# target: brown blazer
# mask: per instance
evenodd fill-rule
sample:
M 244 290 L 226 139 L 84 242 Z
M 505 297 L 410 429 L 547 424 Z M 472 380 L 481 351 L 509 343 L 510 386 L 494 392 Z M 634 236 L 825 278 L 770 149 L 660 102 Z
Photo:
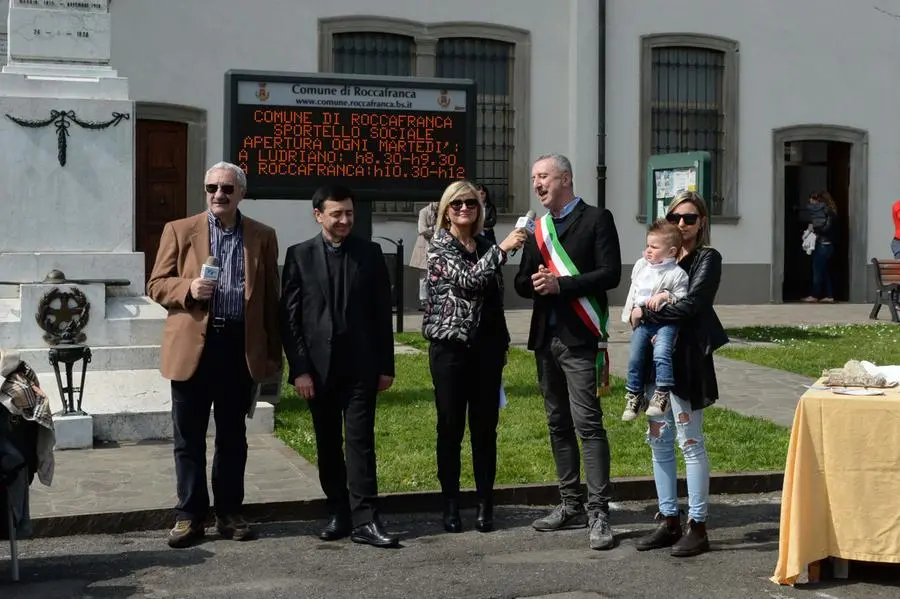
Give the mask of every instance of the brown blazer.
M 207 212 L 167 223 L 162 234 L 155 264 L 147 285 L 148 295 L 168 310 L 161 348 L 160 372 L 167 379 L 181 381 L 189 379 L 195 372 L 204 346 L 209 312 L 196 303 L 186 304 L 191 281 L 200 276 L 201 267 L 210 255 L 210 239 Z M 275 230 L 242 214 L 245 274 L 245 303 L 246 359 L 250 374 L 257 383 L 275 375 L 281 366 L 282 356 L 279 322 L 279 302 L 280 286 L 277 266 L 278 248 Z

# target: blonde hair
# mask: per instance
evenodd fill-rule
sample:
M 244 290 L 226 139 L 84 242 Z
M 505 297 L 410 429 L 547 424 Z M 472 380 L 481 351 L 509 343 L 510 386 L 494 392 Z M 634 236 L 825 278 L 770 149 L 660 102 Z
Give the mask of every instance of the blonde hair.
M 478 200 L 478 215 L 476 220 L 472 225 L 471 235 L 474 237 L 482 231 L 484 222 L 485 212 L 476 189 L 471 182 L 464 180 L 452 182 L 445 190 L 439 202 L 437 214 L 436 225 L 438 229 L 450 229 L 450 222 L 448 214 L 449 206 L 452 202 L 458 199 L 465 199 L 466 195 Z
M 695 247 L 697 248 L 709 245 L 710 241 L 710 231 L 709 212 L 706 203 L 699 193 L 691 191 L 683 191 L 676 196 L 668 207 L 667 215 L 672 213 L 674 209 L 683 203 L 689 203 L 695 206 L 702 221 L 698 234 Z
M 831 195 L 826 189 L 815 194 L 819 201 L 823 202 L 830 211 L 837 214 L 837 208 L 836 204 Z
M 657 235 L 664 238 L 666 243 L 680 251 L 683 243 L 683 237 L 680 229 L 677 225 L 670 223 L 665 219 L 661 218 L 653 222 L 648 228 L 647 235 Z

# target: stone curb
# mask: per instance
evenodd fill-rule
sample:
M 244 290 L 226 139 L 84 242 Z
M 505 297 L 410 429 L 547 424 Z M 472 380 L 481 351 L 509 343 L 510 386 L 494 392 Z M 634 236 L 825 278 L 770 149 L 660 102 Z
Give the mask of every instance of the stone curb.
M 168 529 L 173 523 L 173 508 L 163 508 L 123 512 L 41 517 L 33 519 L 33 537 L 56 537 L 87 534 L 116 534 L 139 531 Z M 327 515 L 324 498 L 305 500 L 247 504 L 243 508 L 248 520 L 261 523 L 268 522 L 324 519 Z M 774 492 L 782 490 L 783 472 L 712 474 L 710 484 L 710 494 L 748 494 Z M 559 502 L 558 486 L 553 483 L 496 487 L 494 494 L 494 505 L 550 506 Z M 440 512 L 443 500 L 439 491 L 382 494 L 379 500 L 379 509 L 383 513 Z M 651 500 L 657 497 L 652 477 L 628 477 L 613 480 L 615 501 Z M 476 499 L 474 490 L 461 492 L 461 507 L 474 507 Z M 685 480 L 678 479 L 679 497 L 686 497 Z

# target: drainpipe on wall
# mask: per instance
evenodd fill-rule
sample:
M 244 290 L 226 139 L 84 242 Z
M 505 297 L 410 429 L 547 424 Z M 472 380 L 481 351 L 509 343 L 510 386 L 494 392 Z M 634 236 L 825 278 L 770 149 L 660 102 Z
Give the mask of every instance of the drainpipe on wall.
M 605 209 L 606 197 L 606 154 L 605 139 L 606 103 L 605 99 L 606 79 L 606 0 L 599 0 L 599 20 L 598 41 L 599 53 L 598 76 L 598 128 L 597 139 L 598 147 L 597 170 L 597 206 L 601 209 Z

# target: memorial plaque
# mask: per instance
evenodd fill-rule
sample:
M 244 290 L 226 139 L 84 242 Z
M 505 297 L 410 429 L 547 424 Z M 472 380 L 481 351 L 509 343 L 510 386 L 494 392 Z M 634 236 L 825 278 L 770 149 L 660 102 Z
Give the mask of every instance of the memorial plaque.
M 11 60 L 38 61 L 50 63 L 96 64 L 107 65 L 110 58 L 110 35 L 111 23 L 108 0 L 12 0 L 8 21 L 9 53 Z
M 467 80 L 390 77 L 382 78 L 328 74 L 289 74 L 230 71 L 226 76 L 226 108 L 225 157 L 245 169 L 248 181 L 247 197 L 267 199 L 307 199 L 324 183 L 340 183 L 352 188 L 359 198 L 373 201 L 402 200 L 426 201 L 437 200 L 450 181 L 474 177 L 475 141 L 475 84 Z

